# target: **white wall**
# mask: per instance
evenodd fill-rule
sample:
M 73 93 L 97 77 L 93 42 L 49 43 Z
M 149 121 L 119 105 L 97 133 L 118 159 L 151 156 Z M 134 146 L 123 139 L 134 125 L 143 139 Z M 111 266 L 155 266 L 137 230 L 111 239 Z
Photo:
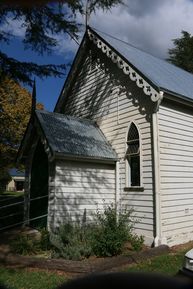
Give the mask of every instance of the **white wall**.
M 98 209 L 103 209 L 105 204 L 114 203 L 115 201 L 115 165 L 109 165 L 85 162 L 71 161 L 56 161 L 55 176 L 54 183 L 52 184 L 55 191 L 54 201 L 50 203 L 50 212 L 54 210 L 55 214 L 54 216 L 50 221 L 50 226 L 54 224 L 55 228 L 57 227 L 69 218 L 74 221 L 77 220 L 81 222 L 86 209 L 86 215 L 87 221 L 91 221 L 93 218 L 92 214 Z
M 168 245 L 173 245 L 183 243 L 193 239 L 193 140 L 193 113 L 179 106 L 164 104 L 166 105 L 161 105 L 158 116 L 159 116 L 159 128 L 160 150 L 160 189 L 161 195 L 162 233 L 167 239 Z
M 149 97 L 145 95 L 128 77 L 100 51 L 95 47 L 92 49 L 97 53 L 91 57 L 88 56 L 81 65 L 81 69 L 75 77 L 75 81 L 63 107 L 61 111 L 66 114 L 92 119 L 96 121 L 106 137 L 116 151 L 120 159 L 120 179 L 121 201 L 123 205 L 127 205 L 134 208 L 136 215 L 141 221 L 135 226 L 138 233 L 145 235 L 147 243 L 151 244 L 153 242 L 154 228 L 154 212 L 153 189 L 152 156 L 151 123 L 152 103 Z M 126 183 L 125 176 L 126 172 L 125 165 L 126 139 L 129 124 L 133 120 L 138 127 L 141 138 L 141 179 L 144 190 L 134 191 L 125 191 Z M 101 59 L 100 63 L 96 62 L 96 58 Z

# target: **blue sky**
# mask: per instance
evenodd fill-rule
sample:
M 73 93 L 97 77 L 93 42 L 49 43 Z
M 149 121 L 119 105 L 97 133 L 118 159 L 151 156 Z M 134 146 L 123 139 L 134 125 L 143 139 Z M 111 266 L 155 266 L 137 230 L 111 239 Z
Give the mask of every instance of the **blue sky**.
M 14 39 L 11 45 L 1 45 L 1 49 L 7 53 L 8 55 L 21 61 L 29 61 L 34 62 L 40 64 L 58 64 L 71 63 L 72 60 L 75 54 L 75 51 L 70 52 L 66 53 L 65 57 L 61 54 L 55 53 L 51 55 L 38 56 L 37 54 L 32 51 L 28 50 L 24 50 L 21 41 L 21 39 L 17 37 L 18 38 Z M 46 110 L 53 111 L 55 105 L 64 83 L 67 74 L 70 67 L 69 65 L 65 74 L 62 78 L 55 78 L 51 77 L 43 79 L 36 77 L 36 83 L 37 101 L 43 103 Z M 31 91 L 31 87 L 25 87 L 30 91 Z
M 96 14 L 91 15 L 90 21 L 90 25 L 102 31 L 109 33 L 146 51 L 154 55 L 162 58 L 166 58 L 168 49 L 172 47 L 172 39 L 180 37 L 182 30 L 186 30 L 193 35 L 193 1 L 191 0 L 131 0 L 125 0 L 125 5 L 120 5 L 111 9 L 108 13 L 98 9 Z M 24 50 L 21 42 L 23 35 L 22 29 L 18 23 L 13 21 L 9 24 L 9 28 L 16 37 L 14 41 L 8 46 L 0 47 L 6 53 L 19 60 L 36 62 L 40 64 L 62 64 L 72 62 L 78 47 L 76 43 L 72 40 L 68 39 L 63 35 L 57 36 L 59 44 L 52 56 L 39 56 L 28 50 Z M 37 100 L 44 104 L 46 110 L 53 111 L 55 105 L 64 83 L 66 75 L 62 78 L 48 78 L 44 80 L 36 78 Z M 84 23 L 84 19 L 79 15 L 77 15 L 77 22 Z M 80 41 L 84 31 L 80 33 Z

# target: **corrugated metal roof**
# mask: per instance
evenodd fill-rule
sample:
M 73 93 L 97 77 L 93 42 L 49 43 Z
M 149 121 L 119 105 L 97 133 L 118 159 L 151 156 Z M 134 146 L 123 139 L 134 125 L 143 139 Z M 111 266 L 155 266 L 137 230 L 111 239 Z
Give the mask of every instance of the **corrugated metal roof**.
M 113 160 L 117 159 L 117 155 L 110 145 L 101 131 L 95 123 L 88 120 L 75 118 L 75 117 L 63 115 L 63 114 L 54 113 L 43 111 L 35 111 L 38 118 L 44 133 L 51 148 L 53 152 L 62 154 L 67 155 L 99 159 L 106 159 Z
M 114 48 L 118 52 L 129 62 L 135 67 L 148 79 L 156 86 L 161 90 L 170 92 L 175 94 L 193 99 L 193 74 L 190 73 L 171 64 L 166 61 L 151 55 L 139 49 L 138 49 L 131 45 L 111 37 L 105 33 L 99 32 L 92 29 L 96 33 Z

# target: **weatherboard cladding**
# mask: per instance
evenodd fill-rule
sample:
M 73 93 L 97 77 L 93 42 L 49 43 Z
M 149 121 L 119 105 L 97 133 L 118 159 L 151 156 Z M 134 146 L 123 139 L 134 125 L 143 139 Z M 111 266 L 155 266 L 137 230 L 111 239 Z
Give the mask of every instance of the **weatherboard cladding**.
M 89 158 L 102 159 L 116 160 L 117 156 L 115 152 L 107 141 L 105 137 L 101 131 L 94 122 L 87 120 L 79 119 L 74 117 L 61 114 L 42 111 L 36 111 L 36 113 L 49 145 L 54 153 L 60 153 L 69 156 L 76 156 Z
M 149 54 L 127 43 L 111 37 L 105 33 L 100 32 L 93 29 L 95 33 L 96 33 L 118 52 L 121 55 L 140 72 L 155 85 L 158 89 L 175 94 L 176 95 L 183 96 L 188 98 L 193 99 L 193 75 L 179 68 L 174 65 L 169 63 L 166 61 Z

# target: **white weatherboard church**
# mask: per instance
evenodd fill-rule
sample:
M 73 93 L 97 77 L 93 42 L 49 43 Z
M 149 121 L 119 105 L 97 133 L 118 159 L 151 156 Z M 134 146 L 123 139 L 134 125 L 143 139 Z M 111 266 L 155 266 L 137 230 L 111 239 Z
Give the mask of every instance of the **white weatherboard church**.
M 102 209 L 104 205 L 112 203 L 133 208 L 140 222 L 136 224 L 136 232 L 144 235 L 146 244 L 153 245 L 166 244 L 170 246 L 193 240 L 193 75 L 166 62 L 101 32 L 88 28 L 85 34 L 53 113 L 44 111 L 36 111 L 31 119 L 20 148 L 18 158 L 26 164 L 27 181 L 25 218 L 36 218 L 37 206 L 33 207 L 32 201 L 34 197 L 49 196 L 37 204 L 43 213 L 48 213 L 47 224 L 49 230 L 55 230 L 68 216 L 73 220 L 81 219 L 85 211 L 88 221 L 97 208 Z

